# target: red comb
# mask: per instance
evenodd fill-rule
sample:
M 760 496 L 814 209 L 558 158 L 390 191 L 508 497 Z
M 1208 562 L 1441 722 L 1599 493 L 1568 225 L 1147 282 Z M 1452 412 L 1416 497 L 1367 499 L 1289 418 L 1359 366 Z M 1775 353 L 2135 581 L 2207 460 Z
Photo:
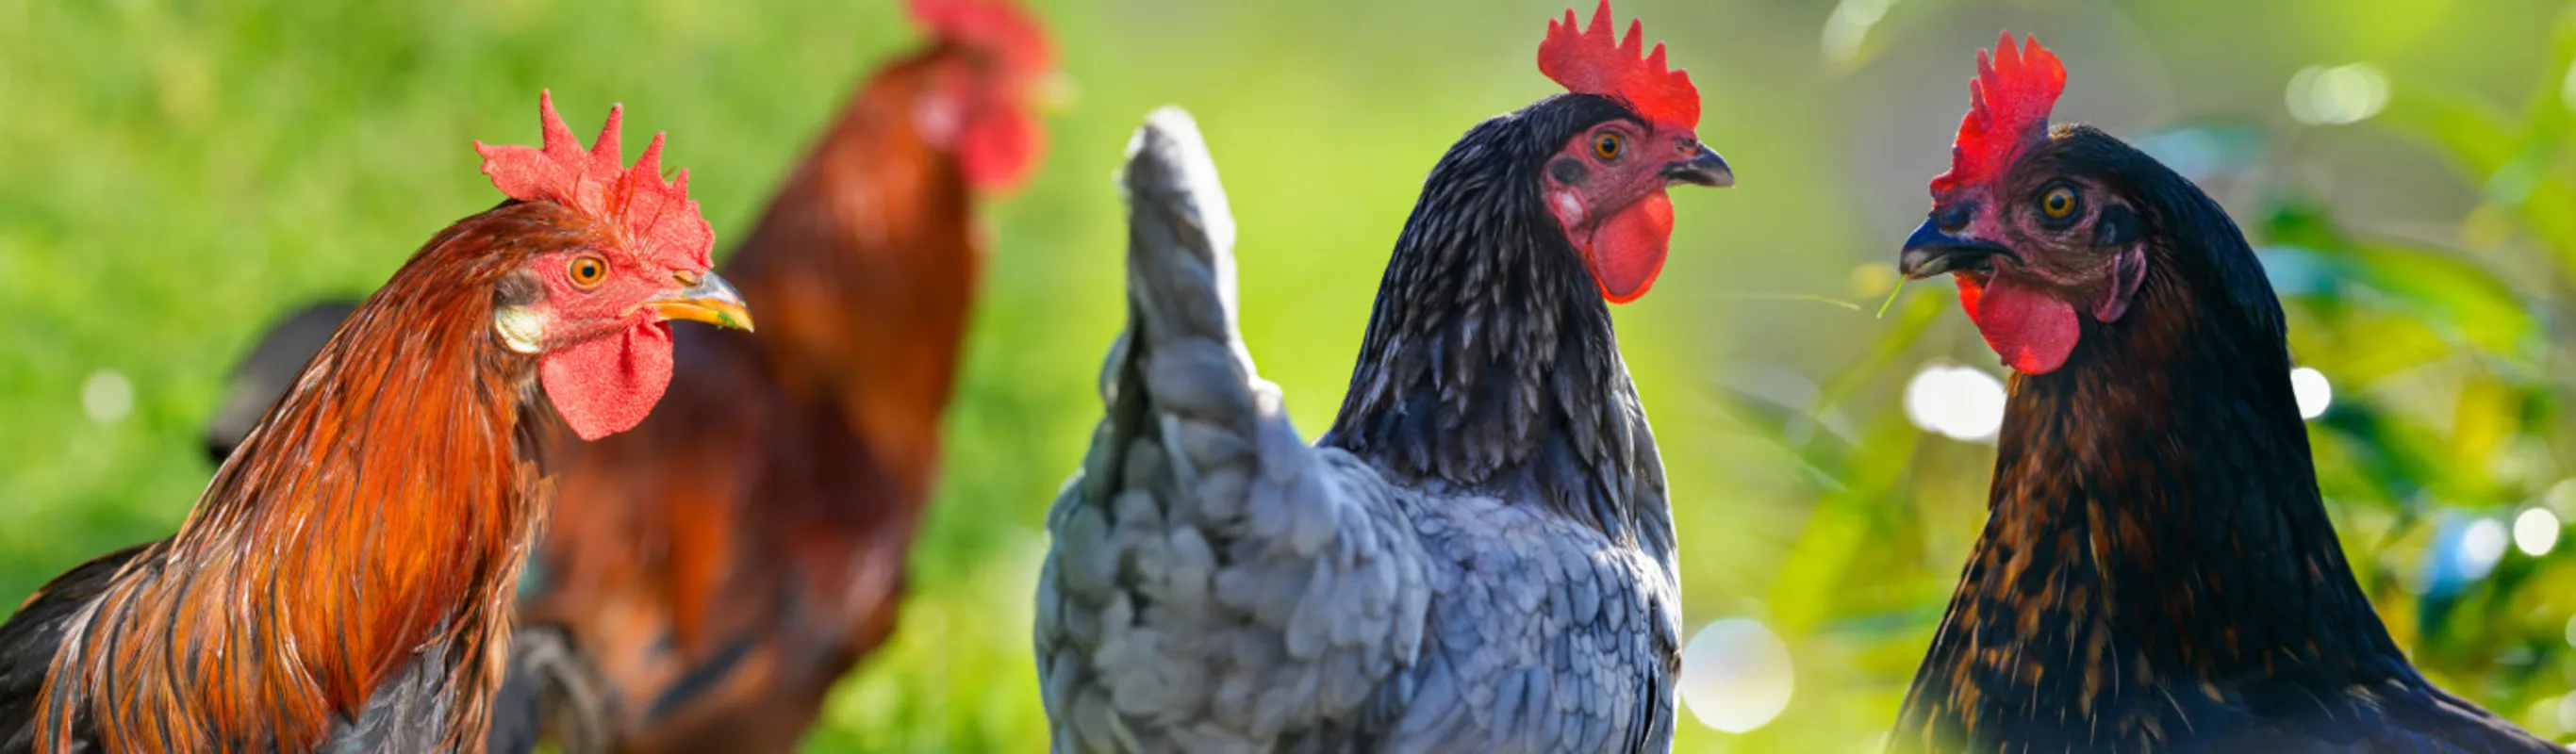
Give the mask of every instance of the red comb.
M 907 0 L 907 14 L 929 29 L 935 37 L 984 51 L 999 58 L 1005 70 L 1017 76 L 1037 76 L 1053 66 L 1051 43 L 1035 19 L 1014 4 L 1000 0 Z
M 1700 97 L 1684 71 L 1666 69 L 1664 46 L 1660 42 L 1641 58 L 1641 22 L 1633 19 L 1623 40 L 1615 37 L 1609 0 L 1602 0 L 1588 26 L 1577 32 L 1575 11 L 1568 9 L 1562 20 L 1552 20 L 1537 57 L 1541 72 L 1573 92 L 1600 95 L 1620 100 L 1639 115 L 1658 124 L 1695 128 L 1699 117 Z
M 2011 33 L 2005 30 L 1991 57 L 1984 51 L 1978 52 L 1978 76 L 1971 84 L 1971 105 L 1954 140 L 1952 169 L 1931 181 L 1934 192 L 1946 192 L 1957 186 L 1984 182 L 2002 172 L 2022 146 L 2045 138 L 2049 115 L 2065 84 L 2066 72 L 2058 58 L 2031 37 L 2024 49 L 2017 49 Z
M 594 146 L 586 152 L 556 111 L 548 91 L 540 99 L 543 137 L 543 147 L 475 144 L 484 161 L 482 170 L 504 194 L 521 201 L 552 201 L 604 220 L 623 233 L 627 248 L 670 267 L 703 271 L 711 267 L 712 232 L 695 202 L 687 197 L 687 171 L 683 168 L 671 183 L 661 181 L 658 165 L 665 138 L 659 133 L 631 169 L 623 165 L 620 144 L 622 105 L 613 107 Z

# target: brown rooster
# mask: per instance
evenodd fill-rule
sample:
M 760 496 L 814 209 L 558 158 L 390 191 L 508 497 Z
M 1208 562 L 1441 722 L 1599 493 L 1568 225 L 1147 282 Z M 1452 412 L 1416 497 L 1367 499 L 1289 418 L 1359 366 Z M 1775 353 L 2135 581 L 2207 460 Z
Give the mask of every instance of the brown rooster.
M 1906 243 L 1900 264 L 1911 277 L 1953 273 L 1966 311 L 1988 343 L 2015 372 L 2002 425 L 1987 523 L 1889 740 L 1896 751 L 2565 752 L 2430 683 L 2406 660 L 2355 581 L 2319 494 L 2307 436 L 2292 391 L 2283 311 L 2246 239 L 2214 200 L 2161 163 L 2096 128 L 2047 124 L 2067 75 L 2057 57 L 2034 42 L 2019 50 L 2007 33 L 1991 59 L 1982 55 L 1949 173 L 1933 180 L 1931 215 Z
M 543 97 L 544 147 L 479 146 L 485 172 L 510 200 L 442 230 L 352 314 L 214 478 L 174 537 L 109 554 L 78 567 L 36 592 L 0 630 L 0 752 L 467 751 L 479 748 L 505 666 L 513 582 L 549 501 L 533 436 L 551 412 L 576 436 L 595 439 L 633 427 L 654 406 L 671 374 L 671 318 L 749 328 L 740 298 L 708 268 L 712 233 L 686 193 L 686 173 L 661 181 L 659 136 L 630 170 L 621 163 L 618 110 L 586 152 Z
M 586 447 L 549 442 L 563 498 L 534 562 L 523 609 L 522 658 L 509 692 L 518 721 L 496 724 L 491 751 L 525 751 L 542 727 L 569 751 L 784 751 L 811 725 L 831 684 L 891 633 L 915 523 L 933 488 L 943 412 L 949 402 L 981 255 L 972 192 L 1007 188 L 1022 179 L 1043 146 L 1031 104 L 1052 55 L 1040 28 L 1018 8 L 988 0 L 915 0 L 908 9 L 933 35 L 929 47 L 884 69 L 867 82 L 777 194 L 757 227 L 722 270 L 764 309 L 757 338 L 680 336 L 675 380 L 661 414 L 631 433 Z

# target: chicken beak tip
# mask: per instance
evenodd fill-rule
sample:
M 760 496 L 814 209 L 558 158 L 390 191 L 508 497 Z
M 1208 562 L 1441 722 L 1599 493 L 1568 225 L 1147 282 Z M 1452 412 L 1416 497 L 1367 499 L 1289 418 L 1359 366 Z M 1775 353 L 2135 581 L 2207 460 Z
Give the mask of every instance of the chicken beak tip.
M 723 328 L 754 331 L 754 322 L 743 299 L 729 283 L 713 273 L 701 273 L 696 284 L 650 299 L 646 305 L 663 320 L 684 320 L 701 322 Z

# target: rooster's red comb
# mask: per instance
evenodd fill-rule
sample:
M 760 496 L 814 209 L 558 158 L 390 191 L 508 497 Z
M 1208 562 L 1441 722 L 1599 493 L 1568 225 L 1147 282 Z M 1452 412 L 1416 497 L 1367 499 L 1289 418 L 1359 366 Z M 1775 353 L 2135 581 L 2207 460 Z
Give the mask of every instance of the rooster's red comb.
M 484 161 L 482 170 L 499 190 L 517 201 L 552 201 L 608 222 L 631 251 L 675 269 L 708 270 L 713 235 L 696 202 L 687 197 L 687 171 L 683 168 L 669 184 L 661 180 L 659 161 L 665 139 L 659 133 L 631 169 L 622 164 L 620 140 L 622 105 L 612 107 L 596 143 L 586 152 L 552 105 L 550 92 L 540 93 L 543 147 L 475 144 Z
M 1005 0 L 907 0 L 907 14 L 928 29 L 935 37 L 984 51 L 999 58 L 1006 71 L 1019 76 L 1036 76 L 1049 70 L 1054 65 L 1051 44 L 1041 25 L 1020 7 Z
M 2025 48 L 2017 49 L 2011 32 L 2005 31 L 1991 57 L 1985 50 L 1978 53 L 1978 74 L 1971 84 L 1971 105 L 1954 140 L 1952 169 L 1931 181 L 1934 192 L 1946 192 L 1957 186 L 1982 183 L 2001 173 L 2025 145 L 2045 138 L 2050 113 L 2065 84 L 2066 72 L 2058 57 L 2030 37 Z
M 1667 70 L 1664 47 L 1660 42 L 1640 58 L 1642 23 L 1633 19 L 1623 40 L 1615 36 L 1609 0 L 1601 1 L 1588 27 L 1578 30 L 1575 12 L 1569 8 L 1561 20 L 1552 20 L 1537 55 L 1541 72 L 1573 92 L 1598 95 L 1620 100 L 1645 119 L 1658 124 L 1695 128 L 1699 117 L 1700 97 L 1684 70 Z

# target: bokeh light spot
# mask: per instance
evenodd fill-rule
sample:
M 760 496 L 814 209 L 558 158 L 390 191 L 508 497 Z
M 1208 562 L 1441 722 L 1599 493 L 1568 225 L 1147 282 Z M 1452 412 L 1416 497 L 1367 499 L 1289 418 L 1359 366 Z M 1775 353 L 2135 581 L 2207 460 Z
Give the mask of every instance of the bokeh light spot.
M 2464 579 L 2474 581 L 2487 575 L 2501 558 L 2506 546 L 2506 533 L 2504 525 L 2492 518 L 2482 518 L 2469 524 L 2461 536 L 2458 554 L 2458 572 Z
M 1874 299 L 1887 295 L 1898 283 L 1900 277 L 1893 265 L 1882 262 L 1872 262 L 1854 265 L 1849 275 L 1850 293 L 1857 298 Z
M 1712 622 L 1695 633 L 1685 646 L 1679 687 L 1684 702 L 1695 719 L 1711 728 L 1730 733 L 1746 733 L 1768 724 L 1784 710 L 1794 691 L 1794 668 L 1786 645 L 1767 626 L 1753 619 L 1729 619 Z
M 2553 549 L 2561 534 L 2561 521 L 2548 509 L 2535 507 L 2524 510 L 2515 519 L 2512 530 L 2515 546 L 2528 556 L 2545 556 Z
M 1877 24 L 1896 0 L 1842 0 L 1829 17 L 1821 33 L 1820 48 L 1826 59 L 1838 65 L 1847 65 L 1854 62 L 1871 28 Z
M 132 410 L 135 398 L 132 384 L 121 372 L 111 369 L 99 369 L 91 373 L 83 382 L 81 388 L 81 400 L 84 411 L 91 420 L 100 424 L 113 424 L 126 418 Z
M 2576 64 L 2571 64 L 2562 79 L 2560 93 L 2563 106 L 2572 111 L 2576 111 Z
M 2314 419 L 2323 415 L 2332 402 L 2332 388 L 2326 377 L 2315 368 L 2299 367 L 2292 371 L 2290 377 L 2296 404 L 2303 419 Z
M 2378 114 L 2388 104 L 2389 92 L 2386 77 L 2377 67 L 2364 62 L 2334 67 L 2310 66 L 2292 76 L 2285 94 L 2285 105 L 2294 119 L 2307 125 L 2341 125 L 2359 122 Z
M 1920 428 L 1963 441 L 1983 442 L 1993 439 L 1999 430 L 2005 408 L 2006 392 L 2001 380 L 1981 369 L 1937 363 L 1925 365 L 1909 382 L 1904 397 L 1904 408 L 1909 418 Z

